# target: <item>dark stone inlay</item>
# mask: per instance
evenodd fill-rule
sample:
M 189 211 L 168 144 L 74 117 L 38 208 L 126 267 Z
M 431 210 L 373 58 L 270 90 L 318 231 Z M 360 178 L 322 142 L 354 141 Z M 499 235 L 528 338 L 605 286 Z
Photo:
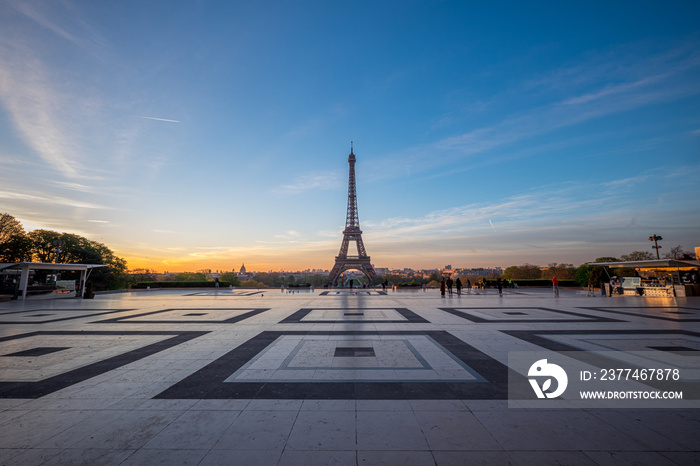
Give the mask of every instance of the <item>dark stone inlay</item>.
M 362 312 L 348 312 L 343 314 L 346 316 L 362 316 L 365 314 Z
M 386 296 L 389 294 L 385 291 L 375 290 L 368 290 L 360 288 L 352 291 L 348 289 L 347 290 L 327 291 L 323 291 L 319 293 L 319 296 L 326 296 L 330 295 L 339 296 L 360 295 L 381 296 Z
M 336 347 L 334 357 L 375 357 L 374 348 L 370 347 Z
M 313 311 L 317 310 L 346 311 L 345 315 L 348 315 L 348 313 L 372 310 L 393 310 L 400 314 L 406 320 L 372 320 L 372 319 L 352 321 L 359 323 L 431 323 L 407 308 L 319 308 L 305 308 L 297 311 L 288 317 L 278 323 L 311 324 L 319 323 L 324 324 L 347 323 L 349 320 L 301 320 Z
M 677 345 L 679 346 L 648 346 L 648 348 L 666 352 L 668 352 L 680 355 L 689 356 L 694 356 L 694 353 L 699 353 L 700 351 L 696 349 L 684 346 Z
M 70 347 L 37 347 L 31 349 L 9 354 L 4 355 L 2 356 L 15 357 L 36 357 L 58 352 L 63 350 L 70 349 Z
M 167 309 L 131 315 L 93 322 L 96 323 L 137 323 L 160 324 L 184 324 L 195 323 L 200 324 L 204 323 L 217 324 L 230 324 L 235 323 L 269 310 L 269 308 L 171 308 Z M 216 311 L 229 311 L 233 310 L 248 311 L 236 316 L 223 320 L 212 320 L 208 321 L 202 320 L 143 320 L 133 321 L 130 319 L 173 311 L 182 311 L 182 310 L 205 311 L 211 311 L 203 314 L 192 313 L 186 315 L 197 315 L 212 314 Z
M 24 398 L 35 399 L 73 385 L 152 355 L 208 333 L 207 331 L 67 331 L 38 331 L 29 333 L 0 338 L 0 342 L 16 340 L 45 335 L 111 335 L 117 337 L 125 335 L 172 335 L 172 337 L 118 355 L 35 382 L 0 382 L 0 398 Z
M 213 291 L 198 292 L 186 294 L 183 296 L 203 296 L 208 297 L 215 296 L 224 298 L 231 297 L 235 298 L 238 297 L 252 296 L 258 294 L 264 294 L 264 291 L 255 291 L 249 292 L 235 291 L 231 291 L 226 288 L 220 288 L 219 291 Z
M 208 314 L 206 313 L 187 313 L 189 314 L 184 314 L 184 316 L 203 316 Z
M 695 338 L 700 338 L 700 333 L 683 330 L 531 330 L 501 330 L 501 332 L 549 350 L 559 352 L 568 352 L 577 359 L 602 369 L 617 368 L 634 370 L 640 368 L 649 369 L 649 367 L 640 367 L 615 359 L 608 358 L 597 353 L 588 351 L 549 339 L 546 335 L 618 335 L 622 336 L 637 335 L 645 336 L 650 335 L 678 335 L 691 336 Z M 681 380 L 660 381 L 649 379 L 643 383 L 661 390 L 674 391 L 683 391 L 683 399 L 700 399 L 700 385 L 696 382 L 688 382 Z M 663 364 L 659 362 L 657 367 L 661 368 Z
M 343 331 L 339 332 L 325 331 L 264 331 L 154 397 L 158 399 L 320 399 L 488 399 L 507 400 L 509 370 L 507 366 L 445 331 Z M 430 337 L 455 358 L 480 375 L 481 379 L 468 382 L 436 381 L 416 382 L 334 382 L 330 381 L 286 382 L 224 382 L 227 378 L 272 344 L 280 337 L 285 335 L 319 336 L 375 336 L 379 338 L 384 335 L 420 335 Z M 523 378 L 518 373 L 510 377 Z
M 34 317 L 57 316 L 57 318 L 35 322 L 31 322 L 31 324 L 43 324 L 57 322 L 61 321 L 78 319 L 88 317 L 98 316 L 115 313 L 131 311 L 135 309 L 97 309 L 92 308 L 88 309 L 67 309 L 61 310 L 56 313 L 46 314 L 36 314 L 24 316 L 25 317 Z M 81 312 L 85 311 L 90 313 L 83 315 L 78 315 L 67 317 L 59 317 L 63 311 Z M 10 315 L 36 312 L 40 310 L 30 310 L 6 312 L 0 313 L 1 316 L 8 316 Z M 0 321 L 0 325 L 16 325 L 18 321 Z M 91 312 L 93 311 L 100 311 L 98 312 Z
M 513 315 L 529 315 L 529 314 L 522 312 L 504 312 L 504 314 Z
M 678 322 L 700 322 L 700 309 L 690 307 L 680 306 L 626 306 L 624 307 L 582 307 L 579 309 L 584 309 L 608 313 L 662 320 Z M 657 310 L 664 315 L 658 315 L 641 312 L 631 312 L 631 310 L 644 311 Z M 693 315 L 693 318 L 683 318 L 682 315 Z
M 624 321 L 605 317 L 593 316 L 585 314 L 542 307 L 531 307 L 519 306 L 517 307 L 462 307 L 438 308 L 438 309 L 464 319 L 477 323 L 552 323 L 585 322 L 624 322 Z M 493 319 L 488 319 L 465 312 L 471 310 L 483 311 L 494 310 L 503 310 L 505 309 L 530 309 L 544 311 L 553 313 L 554 315 L 558 314 L 579 317 L 576 319 L 558 319 L 554 317 L 552 319 L 533 319 L 523 318 Z M 520 313 L 517 311 L 503 313 L 514 315 L 519 314 L 530 315 L 526 313 Z

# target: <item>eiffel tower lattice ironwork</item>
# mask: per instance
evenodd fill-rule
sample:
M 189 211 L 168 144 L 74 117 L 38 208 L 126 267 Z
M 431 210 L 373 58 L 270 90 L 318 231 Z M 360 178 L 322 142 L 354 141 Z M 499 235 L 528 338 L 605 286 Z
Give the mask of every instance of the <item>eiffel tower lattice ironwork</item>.
M 338 256 L 335 259 L 335 264 L 329 275 L 329 283 L 334 284 L 344 271 L 353 269 L 361 271 L 369 279 L 370 285 L 375 280 L 377 276 L 375 271 L 366 252 L 359 223 L 356 193 L 355 172 L 355 164 L 356 160 L 351 143 L 351 151 L 348 158 L 349 168 L 349 179 L 347 213 L 343 239 Z M 349 243 L 355 241 L 357 248 L 357 255 L 348 255 Z

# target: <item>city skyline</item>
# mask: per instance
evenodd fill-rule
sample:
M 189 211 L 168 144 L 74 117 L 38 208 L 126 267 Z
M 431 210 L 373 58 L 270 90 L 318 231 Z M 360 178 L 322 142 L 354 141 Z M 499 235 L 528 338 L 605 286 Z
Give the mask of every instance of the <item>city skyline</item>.
M 0 136 L 0 210 L 16 217 L 29 230 L 40 228 L 78 234 L 107 245 L 132 268 L 161 271 L 236 270 L 244 263 L 252 270 L 331 269 L 341 243 L 346 212 L 349 144 L 354 140 L 359 218 L 367 253 L 376 267 L 426 269 L 448 264 L 469 268 L 557 262 L 577 265 L 604 256 L 617 256 L 637 250 L 653 252 L 648 236 L 662 235 L 662 255 L 678 244 L 688 251 L 700 245 L 700 109 L 700 6 L 696 2 L 625 4 L 586 3 L 545 7 L 503 2 L 477 6 L 456 2 L 257 2 L 249 4 L 169 2 L 30 2 L 10 0 L 0 8 Z

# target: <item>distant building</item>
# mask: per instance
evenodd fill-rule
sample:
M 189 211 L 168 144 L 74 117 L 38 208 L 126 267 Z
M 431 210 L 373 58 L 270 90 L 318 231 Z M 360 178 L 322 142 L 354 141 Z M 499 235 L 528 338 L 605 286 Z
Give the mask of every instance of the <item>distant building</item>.
M 243 263 L 240 269 L 239 274 L 241 275 L 245 275 L 247 274 L 246 269 L 244 263 Z

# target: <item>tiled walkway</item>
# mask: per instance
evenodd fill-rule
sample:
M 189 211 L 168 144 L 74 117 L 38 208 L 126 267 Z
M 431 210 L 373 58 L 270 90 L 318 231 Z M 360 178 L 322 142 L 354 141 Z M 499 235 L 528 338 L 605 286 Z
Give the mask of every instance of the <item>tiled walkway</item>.
M 156 291 L 102 295 L 93 300 L 33 300 L 0 303 L 0 464 L 217 465 L 373 464 L 442 465 L 489 464 L 614 464 L 683 465 L 700 463 L 700 411 L 692 403 L 683 409 L 612 409 L 603 407 L 525 408 L 508 400 L 509 376 L 524 380 L 527 374 L 508 370 L 510 352 L 522 351 L 637 351 L 655 352 L 657 360 L 682 369 L 684 384 L 700 384 L 700 298 L 591 297 L 564 289 L 558 299 L 548 290 L 507 291 L 501 299 L 492 292 L 442 298 L 435 292 L 302 292 L 291 294 L 276 290 Z

